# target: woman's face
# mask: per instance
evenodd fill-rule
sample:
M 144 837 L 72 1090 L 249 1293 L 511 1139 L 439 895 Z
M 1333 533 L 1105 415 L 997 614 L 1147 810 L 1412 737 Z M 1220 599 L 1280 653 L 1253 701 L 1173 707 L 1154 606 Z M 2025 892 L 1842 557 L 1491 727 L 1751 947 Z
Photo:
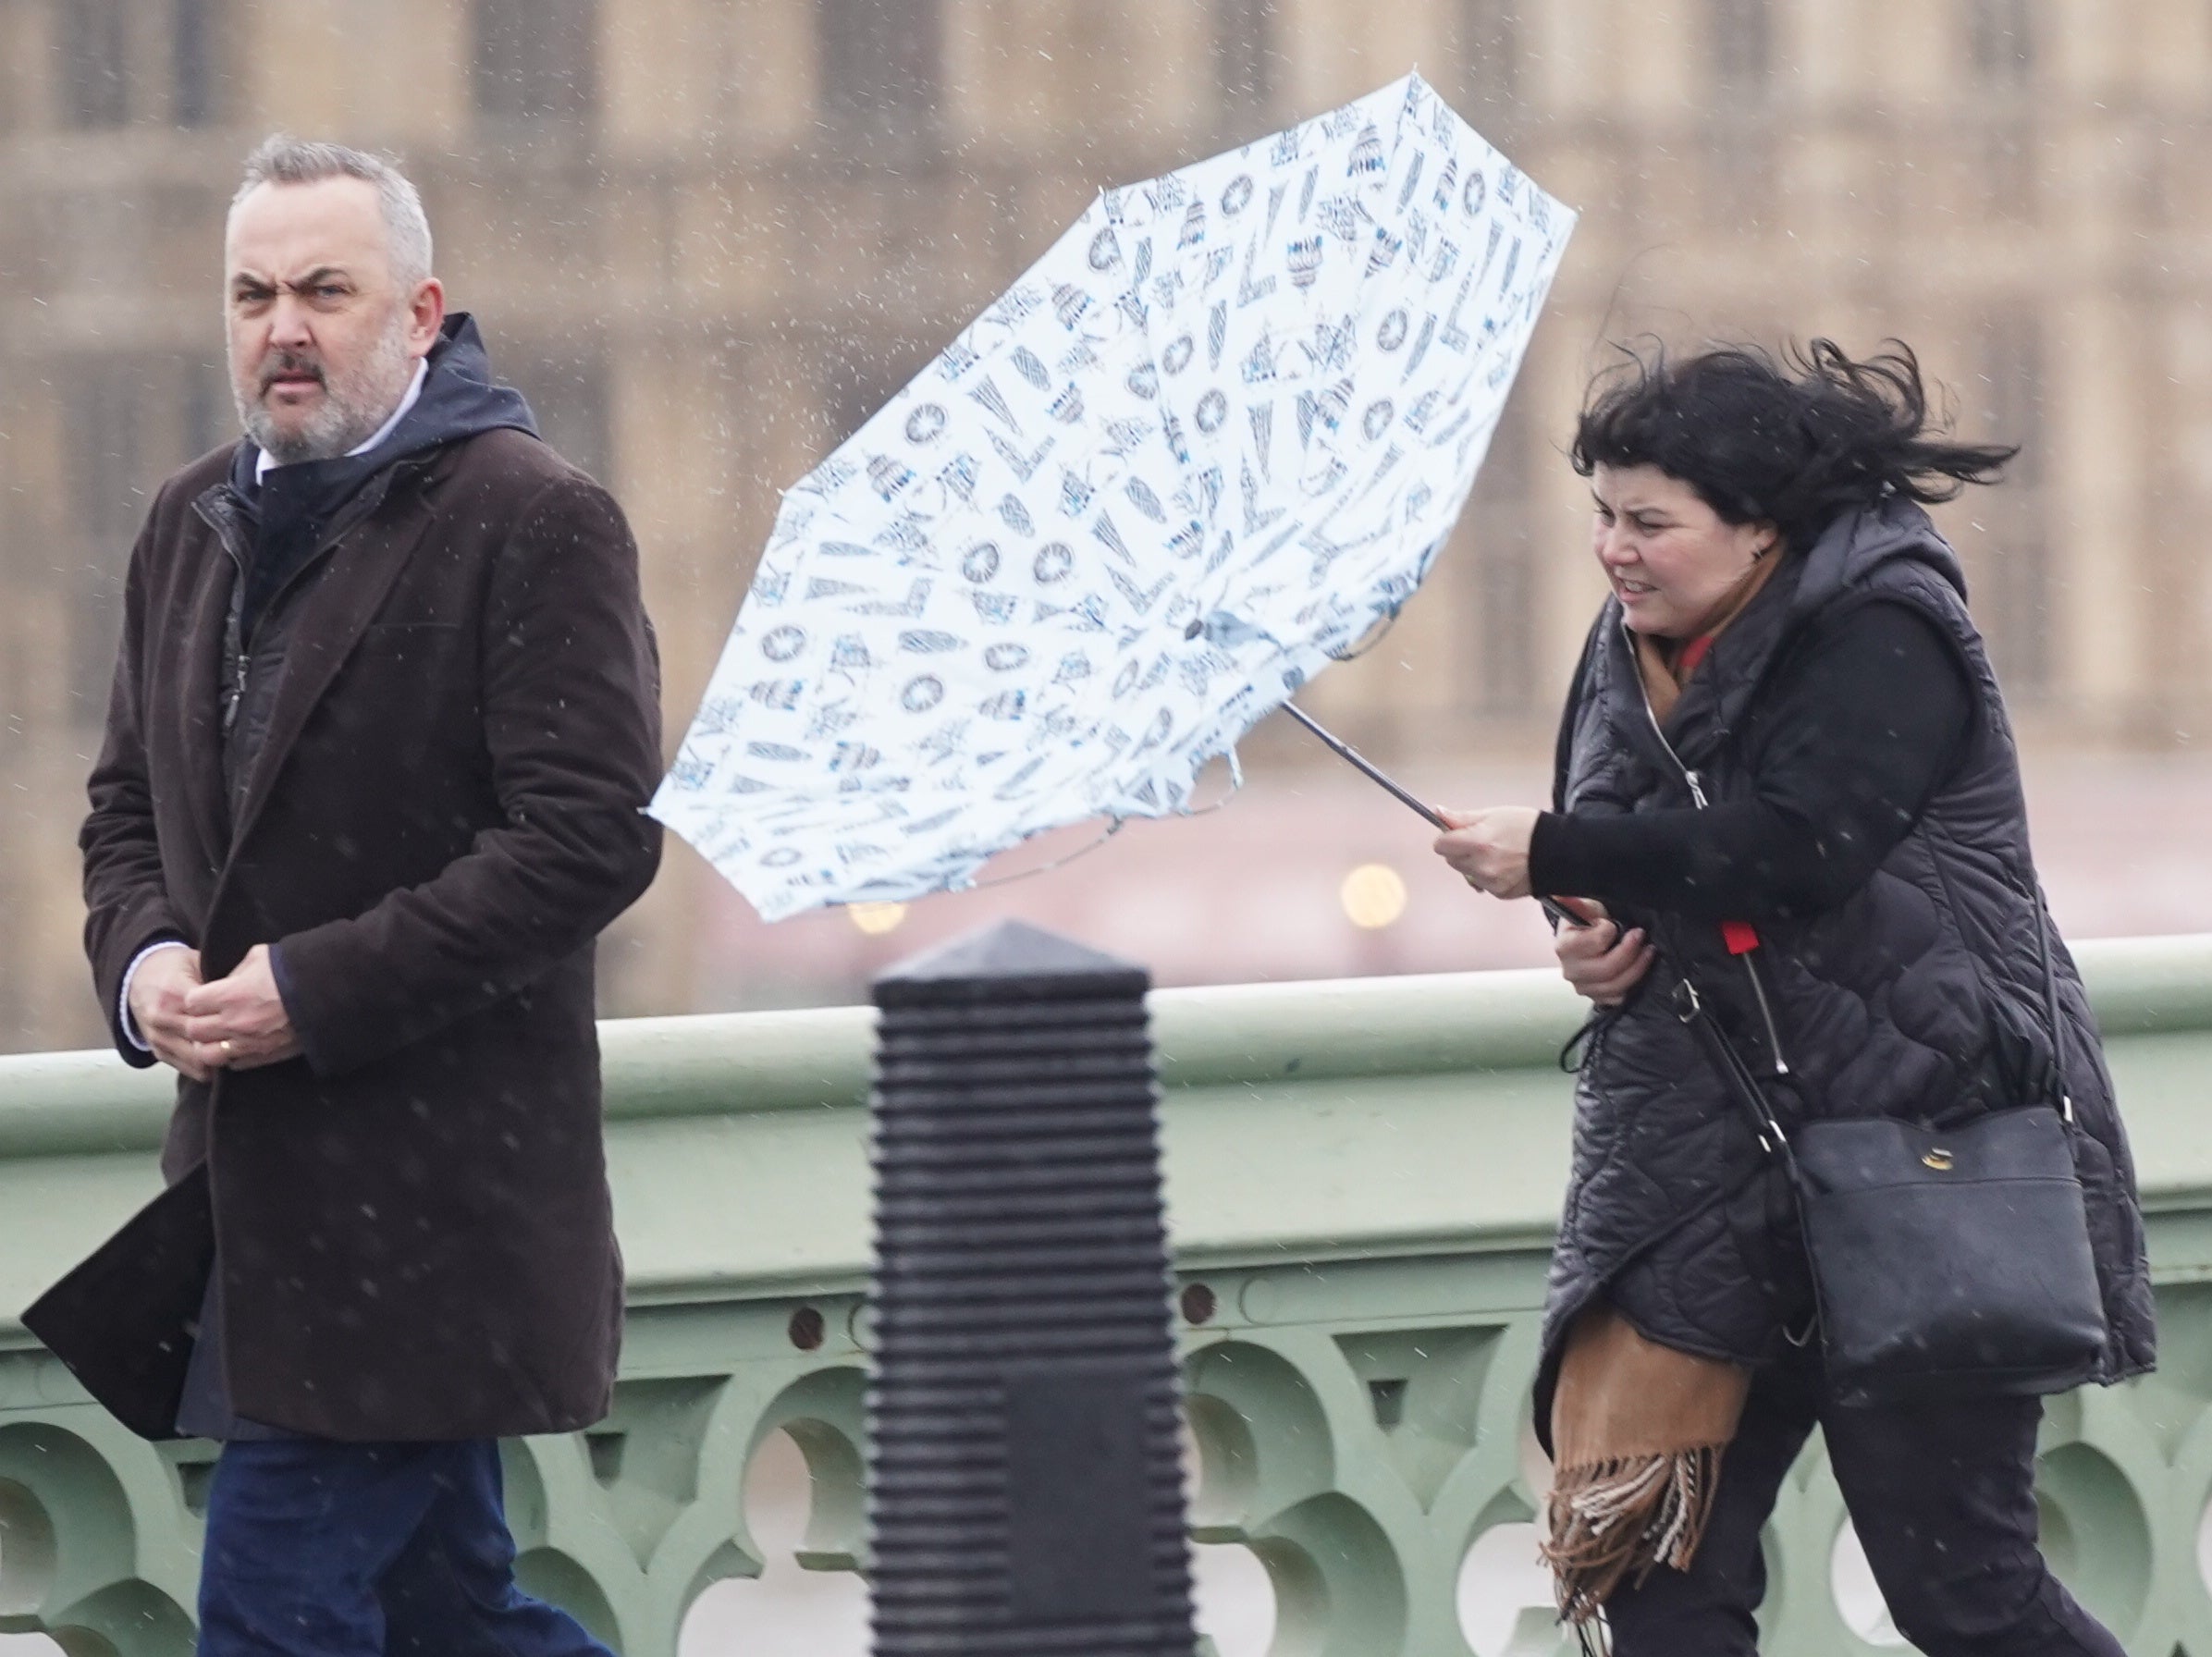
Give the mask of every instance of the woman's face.
M 1776 544 L 1776 530 L 1771 522 L 1731 524 L 1720 517 L 1690 485 L 1648 463 L 1619 468 L 1600 464 L 1593 472 L 1593 550 L 1634 632 L 1661 638 L 1687 640 L 1707 630 L 1757 570 L 1761 557 Z

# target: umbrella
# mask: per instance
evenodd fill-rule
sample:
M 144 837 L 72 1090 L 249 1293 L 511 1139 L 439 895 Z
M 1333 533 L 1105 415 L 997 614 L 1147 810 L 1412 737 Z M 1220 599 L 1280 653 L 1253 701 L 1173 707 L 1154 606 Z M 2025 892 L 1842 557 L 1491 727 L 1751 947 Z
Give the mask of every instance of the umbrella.
M 1251 727 L 1406 603 L 1447 536 L 1480 464 L 1574 220 L 1413 76 L 1284 132 L 1149 181 L 1106 191 L 1026 274 L 784 498 L 755 580 L 697 714 L 650 811 L 690 841 L 771 921 L 827 902 L 898 900 L 968 884 L 987 859 L 1029 836 L 1070 822 L 1186 812 L 1198 774 Z

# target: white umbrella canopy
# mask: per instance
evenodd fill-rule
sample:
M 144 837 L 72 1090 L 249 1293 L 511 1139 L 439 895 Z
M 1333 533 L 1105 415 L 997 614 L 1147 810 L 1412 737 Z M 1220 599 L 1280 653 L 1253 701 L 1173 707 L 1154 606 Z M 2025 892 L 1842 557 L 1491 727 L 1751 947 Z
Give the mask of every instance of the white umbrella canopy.
M 787 493 L 752 587 L 680 754 L 651 805 L 772 921 L 829 902 L 900 900 L 969 884 L 985 861 L 1026 837 L 1076 821 L 1185 812 L 1200 770 L 1413 594 L 1463 507 L 1574 221 L 1414 76 L 1282 133 L 1148 182 L 1106 191 L 1034 266 L 814 472 Z

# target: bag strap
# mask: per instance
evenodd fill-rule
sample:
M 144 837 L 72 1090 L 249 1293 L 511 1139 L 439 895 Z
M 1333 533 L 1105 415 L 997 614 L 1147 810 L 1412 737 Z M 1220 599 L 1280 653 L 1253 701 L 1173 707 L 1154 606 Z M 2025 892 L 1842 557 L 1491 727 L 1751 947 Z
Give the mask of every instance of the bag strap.
M 1744 1110 L 1763 1148 L 1780 1160 L 1791 1160 L 1788 1137 L 1748 1065 L 1708 1011 L 1686 970 L 1677 980 L 1677 1016 L 1696 1034 L 1730 1094 Z M 2063 1122 L 2073 1125 L 2077 1118 L 2067 1078 L 2065 1032 L 2051 942 L 2051 919 L 2039 883 L 2031 881 L 2025 894 L 2035 907 L 2037 941 L 2049 1030 L 2054 1089 Z
M 1705 1006 L 1686 970 L 1678 980 L 1677 1016 L 1697 1035 L 1731 1096 L 1743 1107 L 1761 1143 L 1769 1153 L 1788 1160 L 1788 1141 L 1754 1075 Z M 2077 1118 L 2067 1078 L 2065 1029 L 2051 943 L 2051 921 L 2040 884 L 2032 880 L 2024 893 L 2034 906 L 2039 963 L 2042 969 L 2050 1041 L 2053 1087 L 2062 1120 L 2071 1126 Z
M 2031 868 L 2024 892 L 2035 909 L 2037 939 L 2048 1021 L 2054 1082 L 2063 1120 L 2070 1125 L 2075 1122 L 2075 1112 L 2067 1078 L 2065 1036 L 2050 937 L 2052 925 L 2045 895 Z
M 1676 1001 L 1676 1015 L 1699 1039 L 1724 1085 L 1724 1088 L 1743 1111 L 1762 1148 L 1772 1158 L 1789 1165 L 1795 1161 L 1789 1140 L 1755 1077 L 1705 1006 L 1693 983 L 1685 974 L 1679 977 Z

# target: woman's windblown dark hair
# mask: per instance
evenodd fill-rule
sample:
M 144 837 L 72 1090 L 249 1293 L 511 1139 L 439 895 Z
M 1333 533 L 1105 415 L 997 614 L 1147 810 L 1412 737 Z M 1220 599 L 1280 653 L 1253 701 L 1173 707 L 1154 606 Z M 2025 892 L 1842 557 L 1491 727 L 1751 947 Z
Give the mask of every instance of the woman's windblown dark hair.
M 1575 470 L 1586 477 L 1598 466 L 1652 465 L 1689 485 L 1729 522 L 1774 522 L 1788 546 L 1803 548 L 1838 514 L 1897 494 L 1924 503 L 1953 499 L 1968 484 L 1994 482 L 2017 448 L 1956 443 L 1941 436 L 1948 423 L 1933 413 L 1916 355 L 1899 340 L 1865 361 L 1853 361 L 1831 339 L 1818 338 L 1775 354 L 1749 346 L 1721 347 L 1672 361 L 1658 348 L 1628 353 L 1628 362 L 1594 381 L 1569 451 Z

